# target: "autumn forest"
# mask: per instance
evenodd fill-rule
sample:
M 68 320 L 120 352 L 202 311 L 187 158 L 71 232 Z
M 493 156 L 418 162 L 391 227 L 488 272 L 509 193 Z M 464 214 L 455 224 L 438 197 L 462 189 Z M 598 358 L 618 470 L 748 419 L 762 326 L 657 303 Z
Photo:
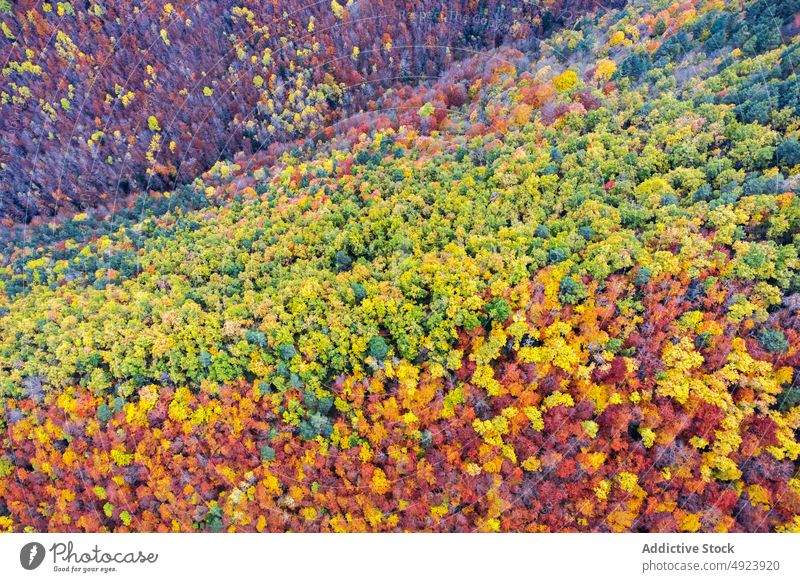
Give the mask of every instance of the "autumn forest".
M 800 532 L 800 71 L 800 0 L 330 0 L 0 1 L 0 532 Z

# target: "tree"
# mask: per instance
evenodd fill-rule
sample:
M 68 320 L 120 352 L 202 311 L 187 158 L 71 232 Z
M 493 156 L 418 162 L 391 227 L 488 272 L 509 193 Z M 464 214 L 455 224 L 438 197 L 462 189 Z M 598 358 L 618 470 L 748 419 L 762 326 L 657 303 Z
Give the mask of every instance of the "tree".
M 577 74 L 571 70 L 567 70 L 554 78 L 553 83 L 554 86 L 558 92 L 566 92 L 575 87 L 578 81 Z

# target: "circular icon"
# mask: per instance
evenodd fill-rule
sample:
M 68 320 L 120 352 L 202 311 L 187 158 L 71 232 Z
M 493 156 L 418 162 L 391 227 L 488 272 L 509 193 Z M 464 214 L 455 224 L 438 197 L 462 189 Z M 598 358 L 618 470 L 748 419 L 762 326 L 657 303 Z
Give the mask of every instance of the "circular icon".
M 46 554 L 44 546 L 37 542 L 30 542 L 23 546 L 20 552 L 20 562 L 23 568 L 27 570 L 34 570 L 42 564 Z

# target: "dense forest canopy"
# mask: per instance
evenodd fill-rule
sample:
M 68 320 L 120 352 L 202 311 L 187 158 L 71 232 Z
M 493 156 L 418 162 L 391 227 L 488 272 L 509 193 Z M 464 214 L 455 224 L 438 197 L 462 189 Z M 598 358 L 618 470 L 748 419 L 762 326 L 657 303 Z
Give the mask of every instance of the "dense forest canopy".
M 161 190 L 191 180 L 218 160 L 240 151 L 256 151 L 300 137 L 318 138 L 331 121 L 371 107 L 383 91 L 399 83 L 432 79 L 467 51 L 482 50 L 506 43 L 530 46 L 540 34 L 595 7 L 595 0 L 505 3 L 489 0 L 395 2 L 390 0 L 301 2 L 282 0 L 219 0 L 42 2 L 29 0 L 2 4 L 0 44 L 0 192 L 0 215 L 21 221 L 66 210 L 116 203 L 137 190 Z
M 636 1 L 581 14 L 542 35 L 546 2 L 450 3 L 447 9 L 473 15 L 506 7 L 521 25 L 496 42 L 468 18 L 437 18 L 449 31 L 393 28 L 392 50 L 408 35 L 446 35 L 487 47 L 472 54 L 401 53 L 431 80 L 400 79 L 376 90 L 338 92 L 310 117 L 296 117 L 285 147 L 270 147 L 275 119 L 350 75 L 387 80 L 403 58 L 377 47 L 375 30 L 356 54 L 345 35 L 320 32 L 368 5 L 328 2 L 311 8 L 317 25 L 295 18 L 302 39 L 347 52 L 348 65 L 332 70 L 283 64 L 303 82 L 291 90 L 264 72 L 257 102 L 273 100 L 263 115 L 229 111 L 225 88 L 256 54 L 248 43 L 211 83 L 200 75 L 181 114 L 153 115 L 138 92 L 119 122 L 146 125 L 157 147 L 174 139 L 180 161 L 193 123 L 209 124 L 206 155 L 179 186 L 138 190 L 108 221 L 101 208 L 8 230 L 0 249 L 0 528 L 9 531 L 694 531 L 719 532 L 800 531 L 800 138 L 800 1 L 685 1 Z M 208 7 L 229 14 L 220 37 L 230 44 L 230 26 L 268 26 L 247 11 Z M 214 131 L 224 140 L 240 131 L 242 151 L 221 157 Z M 194 66 L 166 53 L 157 80 Z M 167 28 L 157 51 L 192 39 Z M 216 103 L 218 116 L 199 117 L 204 98 Z M 164 6 L 141 21 L 157 32 Z M 174 98 L 178 91 L 154 81 L 152 90 Z M 64 155 L 53 150 L 49 176 Z

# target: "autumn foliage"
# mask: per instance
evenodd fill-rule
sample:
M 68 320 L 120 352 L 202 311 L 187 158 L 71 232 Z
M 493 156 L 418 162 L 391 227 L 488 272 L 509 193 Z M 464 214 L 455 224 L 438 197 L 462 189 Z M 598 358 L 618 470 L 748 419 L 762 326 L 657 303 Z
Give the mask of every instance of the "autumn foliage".
M 175 185 L 189 182 L 220 159 L 239 151 L 253 152 L 300 138 L 318 139 L 328 124 L 363 109 L 396 83 L 435 77 L 465 51 L 472 53 L 505 42 L 520 44 L 600 4 L 595 0 L 573 0 L 566 11 L 562 0 L 542 4 L 462 1 L 457 2 L 374 0 L 367 2 L 301 2 L 294 0 L 209 0 L 66 2 L 20 0 L 1 13 L 0 60 L 0 216 L 24 221 L 102 204 L 114 209 L 137 190 L 169 190 Z
M 639 0 L 554 32 L 534 48 L 505 46 L 450 63 L 435 81 L 397 84 L 364 110 L 322 129 L 325 140 L 300 142 L 287 151 L 245 152 L 217 162 L 185 186 L 136 198 L 111 223 L 92 210 L 55 223 L 14 230 L 0 246 L 0 529 L 7 531 L 751 532 L 800 530 L 800 150 L 800 110 L 788 92 L 797 79 L 796 3 L 773 2 L 781 27 L 760 27 L 761 2 L 736 4 L 699 0 L 655 10 Z M 348 3 L 334 3 L 332 18 L 347 18 Z M 165 120 L 155 114 L 154 132 L 165 131 Z

